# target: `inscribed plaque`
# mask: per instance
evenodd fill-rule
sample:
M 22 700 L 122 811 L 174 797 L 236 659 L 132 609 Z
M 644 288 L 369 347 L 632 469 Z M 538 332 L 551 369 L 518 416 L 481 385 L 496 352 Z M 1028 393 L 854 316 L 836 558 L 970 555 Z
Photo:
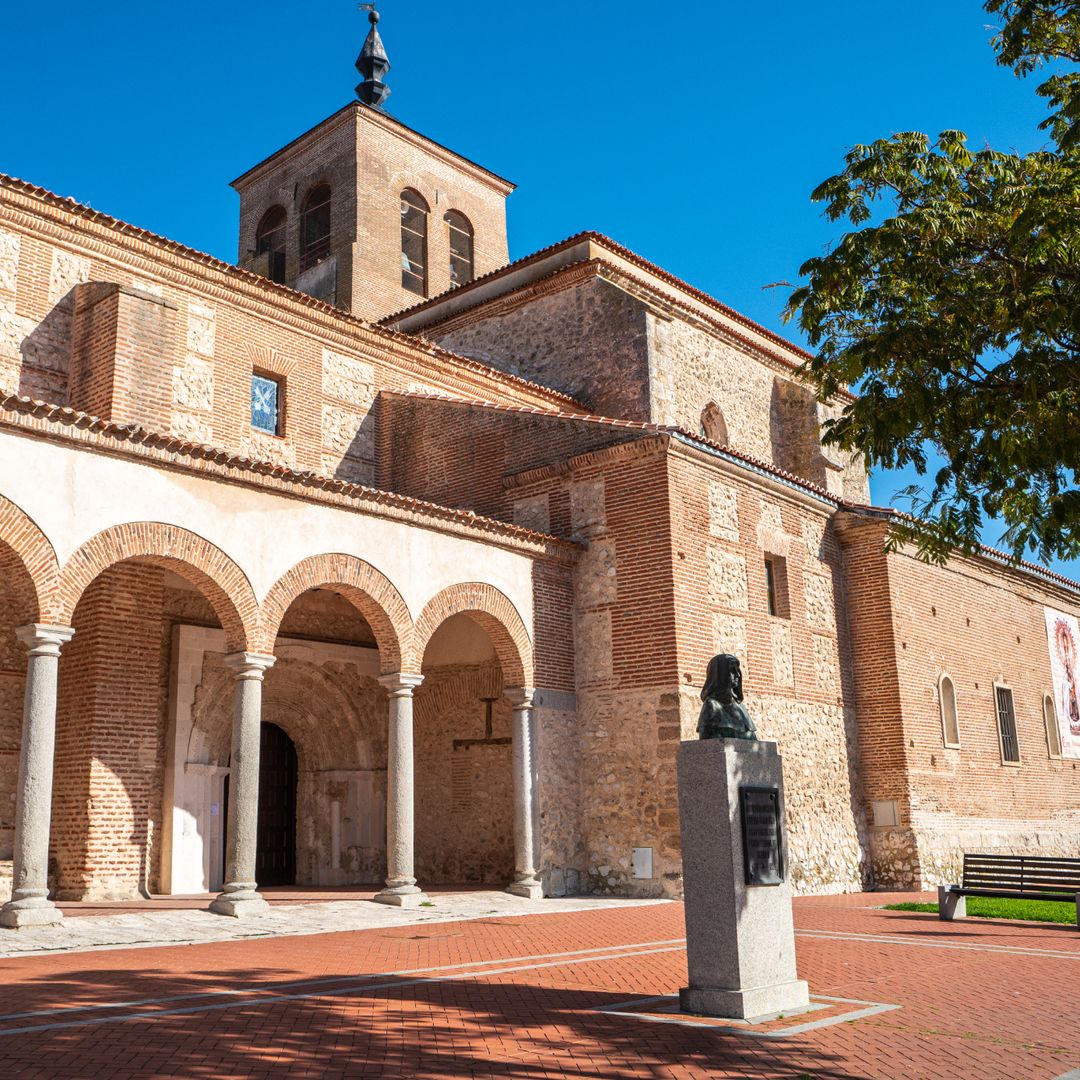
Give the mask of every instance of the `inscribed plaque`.
M 783 853 L 781 811 L 779 789 L 775 787 L 759 787 L 741 786 L 740 801 L 746 885 L 780 885 L 785 879 Z

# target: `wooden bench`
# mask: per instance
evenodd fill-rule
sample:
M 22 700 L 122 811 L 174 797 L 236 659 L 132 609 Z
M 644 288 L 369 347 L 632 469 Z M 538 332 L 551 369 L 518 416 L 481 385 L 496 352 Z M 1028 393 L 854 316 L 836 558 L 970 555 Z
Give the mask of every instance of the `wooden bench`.
M 939 917 L 945 920 L 966 916 L 966 896 L 1067 902 L 1076 903 L 1080 926 L 1080 859 L 994 854 L 964 854 L 962 884 L 938 887 Z

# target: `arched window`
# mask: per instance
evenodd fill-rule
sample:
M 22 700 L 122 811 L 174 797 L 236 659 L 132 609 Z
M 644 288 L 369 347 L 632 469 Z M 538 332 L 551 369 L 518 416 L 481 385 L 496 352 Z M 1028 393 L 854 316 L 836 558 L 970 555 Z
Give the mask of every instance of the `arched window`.
M 944 747 L 950 748 L 959 748 L 960 742 L 956 694 L 954 684 L 950 676 L 942 673 L 939 683 L 939 699 Z
M 286 228 L 287 224 L 286 211 L 280 206 L 274 206 L 266 212 L 256 230 L 256 255 L 269 254 L 268 267 L 268 275 L 271 280 L 280 283 L 285 283 Z
M 467 284 L 474 279 L 474 231 L 468 219 L 461 213 L 451 210 L 446 213 L 444 219 L 448 227 L 450 254 L 450 272 L 451 284 L 455 286 Z
M 1060 733 L 1054 697 L 1048 693 L 1044 696 L 1043 707 L 1049 757 L 1054 758 L 1061 758 L 1061 748 Z
M 728 445 L 728 434 L 725 420 L 721 409 L 714 401 L 710 401 L 702 411 L 700 425 L 700 434 L 711 441 L 723 445 Z
M 401 218 L 402 284 L 404 288 L 421 296 L 427 296 L 427 238 L 429 206 L 420 194 L 408 188 L 401 195 Z
M 320 184 L 310 190 L 304 201 L 301 212 L 300 231 L 300 268 L 301 272 L 317 264 L 330 254 L 331 236 L 331 190 L 328 184 Z

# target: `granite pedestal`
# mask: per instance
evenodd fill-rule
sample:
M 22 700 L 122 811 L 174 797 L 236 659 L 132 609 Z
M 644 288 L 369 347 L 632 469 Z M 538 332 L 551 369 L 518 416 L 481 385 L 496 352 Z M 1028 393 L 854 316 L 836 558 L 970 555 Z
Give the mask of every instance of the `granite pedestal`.
M 680 994 L 681 1009 L 692 1014 L 747 1019 L 806 1008 L 810 1004 L 807 983 L 797 978 L 783 801 L 782 762 L 775 743 L 725 739 L 682 742 L 678 759 L 678 774 L 689 984 Z M 748 884 L 746 847 L 739 789 L 752 789 L 749 797 L 777 803 L 779 830 L 774 861 L 765 856 L 768 827 L 759 830 L 757 814 L 752 820 L 753 876 L 781 879 L 777 884 Z

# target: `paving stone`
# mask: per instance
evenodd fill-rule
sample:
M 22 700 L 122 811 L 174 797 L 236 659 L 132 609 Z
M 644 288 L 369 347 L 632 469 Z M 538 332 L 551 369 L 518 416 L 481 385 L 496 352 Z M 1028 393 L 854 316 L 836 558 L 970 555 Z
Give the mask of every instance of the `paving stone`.
M 815 994 L 899 1004 L 893 1011 L 777 1039 L 669 1024 L 598 1011 L 619 1001 L 675 993 L 686 977 L 681 904 L 572 901 L 529 906 L 510 897 L 488 915 L 489 893 L 438 899 L 442 912 L 376 912 L 365 929 L 342 928 L 341 904 L 284 906 L 271 912 L 266 925 L 289 928 L 257 939 L 210 940 L 191 945 L 17 957 L 0 960 L 0 1053 L 5 1077 L 360 1077 L 383 1078 L 503 1077 L 676 1078 L 683 1080 L 729 1078 L 1052 1080 L 1080 1065 L 1073 987 L 1080 976 L 1080 936 L 1073 927 L 976 920 L 944 924 L 933 915 L 879 910 L 891 897 L 879 894 L 795 900 L 799 971 Z M 72 919 L 72 924 L 133 918 L 132 926 L 163 926 L 157 913 Z M 182 925 L 200 911 L 168 914 Z M 336 931 L 307 933 L 321 922 Z

